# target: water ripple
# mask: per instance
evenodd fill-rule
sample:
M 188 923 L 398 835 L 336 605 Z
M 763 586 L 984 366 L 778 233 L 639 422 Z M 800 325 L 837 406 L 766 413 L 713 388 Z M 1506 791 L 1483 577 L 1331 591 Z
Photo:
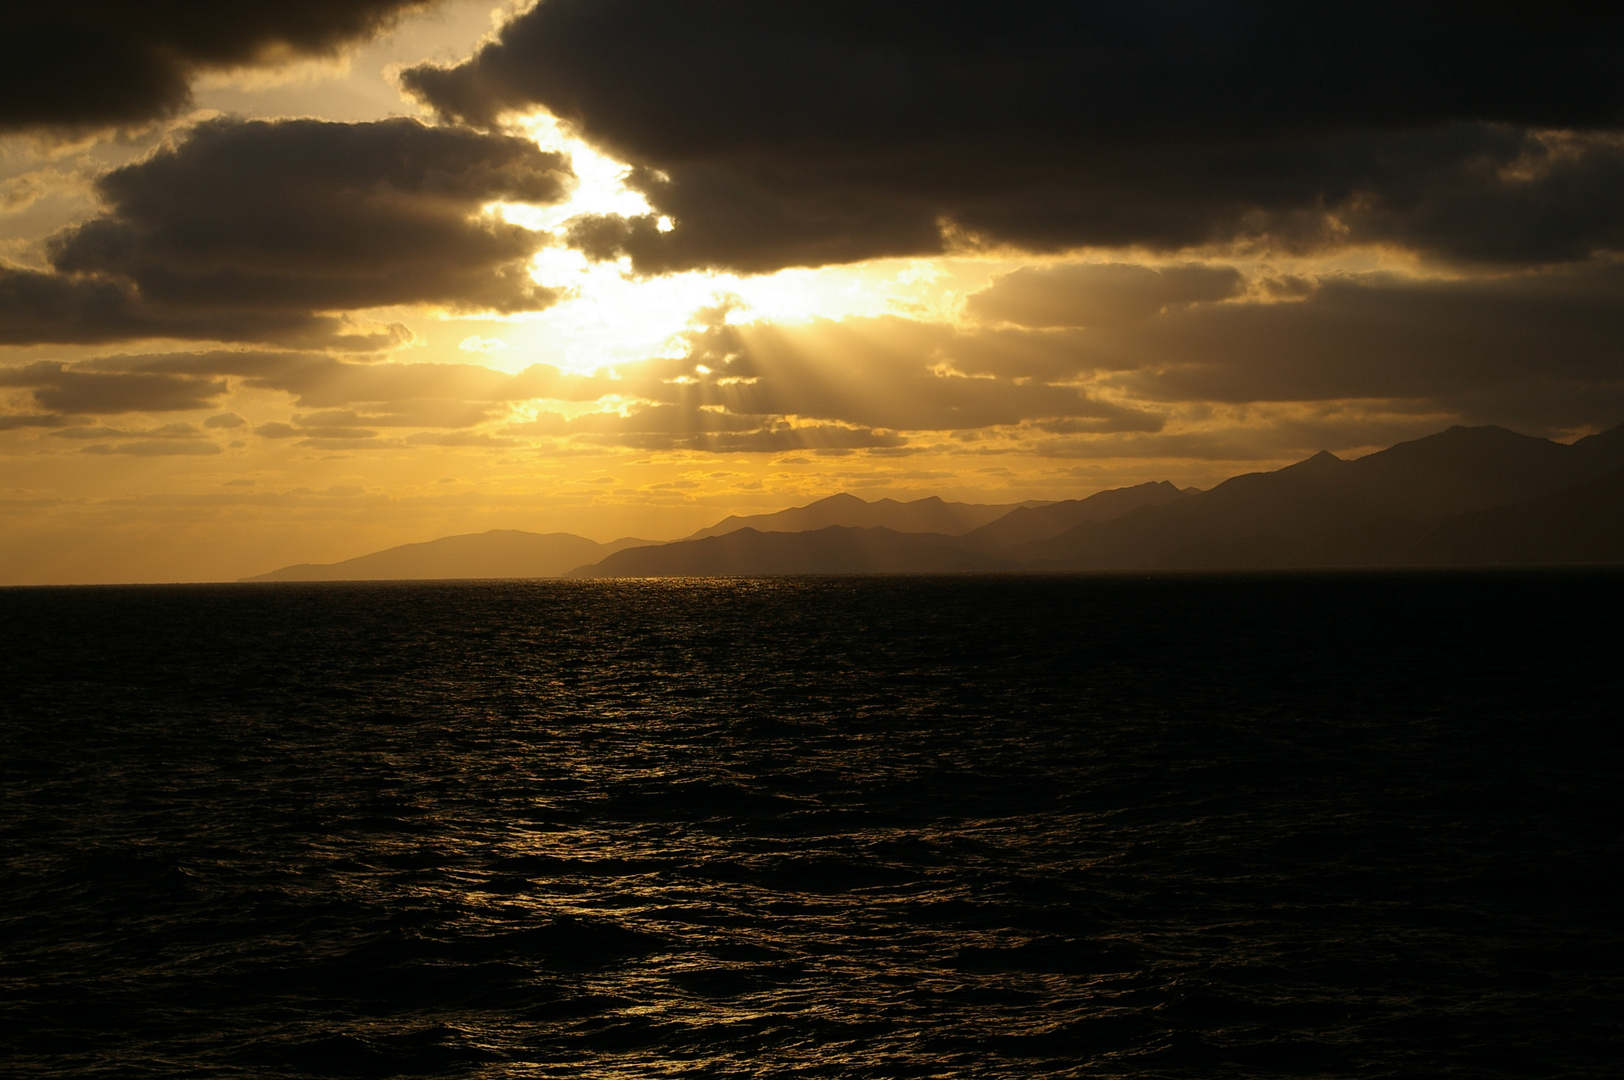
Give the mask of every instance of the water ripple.
M 1620 862 L 1619 575 L 1525 574 L 461 583 L 0 590 L 4 653 L 0 1055 L 25 1076 L 862 1077 L 1612 1076 L 1624 1003 L 1624 944 L 1610 879 Z

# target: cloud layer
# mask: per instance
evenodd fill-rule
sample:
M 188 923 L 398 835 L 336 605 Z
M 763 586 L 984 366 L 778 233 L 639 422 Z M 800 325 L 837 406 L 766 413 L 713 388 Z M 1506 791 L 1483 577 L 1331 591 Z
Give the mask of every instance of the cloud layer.
M 225 119 L 200 124 L 182 141 L 97 180 L 105 214 L 53 236 L 47 246 L 54 274 L 0 266 L 0 342 L 90 342 L 152 336 L 258 341 L 317 340 L 338 330 L 321 313 L 397 304 L 429 303 L 453 308 L 510 311 L 545 307 L 555 296 L 530 280 L 529 260 L 547 237 L 478 213 L 495 199 L 548 204 L 565 196 L 573 182 L 566 159 L 520 138 L 424 125 L 406 118 L 351 125 L 313 121 L 248 122 Z
M 10 440 L 140 439 L 151 447 L 229 439 L 291 440 L 317 446 L 556 446 L 897 452 L 999 441 L 1043 456 L 1094 445 L 1197 446 L 1198 428 L 1255 407 L 1423 413 L 1568 431 L 1618 422 L 1624 281 L 1624 16 L 1480 7 L 1467 17 L 1416 4 L 1129 3 L 747 3 L 741 0 L 547 0 L 512 18 L 461 64 L 407 68 L 404 86 L 439 111 L 441 122 L 212 119 L 95 180 L 96 214 L 16 252 L 44 263 L 0 266 L 0 345 L 35 346 L 0 373 Z M 352 321 L 352 313 L 401 306 L 421 315 L 535 312 L 564 294 L 535 284 L 530 267 L 545 244 L 567 244 L 646 274 L 708 267 L 749 272 L 978 248 L 1006 267 L 949 315 L 944 284 L 918 315 L 741 324 L 719 307 L 674 352 L 577 376 L 540 363 L 513 374 L 470 363 L 406 363 L 385 357 L 411 330 Z M 172 111 L 197 70 L 325 52 L 375 31 L 414 4 L 375 2 L 322 8 L 280 5 L 250 13 L 95 5 L 65 14 L 27 5 L 0 18 L 16 40 L 119 41 L 105 81 L 17 66 L 0 79 L 35 79 L 0 128 L 99 123 Z M 483 208 L 499 202 L 562 206 L 578 185 L 567 160 L 503 125 L 540 106 L 623 163 L 651 212 L 577 214 L 558 235 L 524 229 Z M 163 338 L 261 347 L 68 362 L 36 347 Z M 566 325 L 607 294 L 635 306 L 641 285 L 603 267 L 577 278 L 584 302 L 544 324 L 598 349 L 603 334 Z M 228 409 L 253 419 L 158 436 L 176 415 Z M 95 104 L 127 79 L 118 116 Z M 117 64 L 154 57 L 144 83 Z M 588 180 L 614 168 L 579 153 Z M 580 205 L 620 206 L 589 185 Z M 1406 275 L 1350 271 L 1373 265 L 1409 267 Z
M 1045 252 L 1086 245 L 1174 248 L 1247 239 L 1302 248 L 1351 242 L 1394 242 L 1452 260 L 1522 263 L 1579 259 L 1624 245 L 1624 214 L 1614 193 L 1623 177 L 1624 17 L 1581 15 L 1568 5 L 1461 12 L 1429 5 L 1343 2 L 1284 9 L 1269 3 L 805 3 L 754 4 L 740 0 L 548 0 L 515 19 L 465 64 L 408 69 L 404 85 L 449 117 L 489 127 L 507 113 L 543 106 L 637 169 L 632 178 L 656 209 L 647 219 L 601 216 L 577 222 L 575 242 L 599 257 L 628 253 L 645 272 L 707 266 L 753 271 L 939 250 L 968 236 Z M 654 227 L 660 214 L 676 220 L 674 231 Z
M 253 3 L 220 3 L 215 0 L 81 0 L 69 4 L 50 0 L 9 0 L 0 11 L 0 131 L 136 123 L 176 113 L 190 101 L 190 81 L 199 71 L 284 61 L 294 56 L 329 55 L 350 42 L 363 40 L 392 24 L 401 14 L 427 6 L 426 0 L 257 0 Z
M 1061 263 L 1015 269 L 968 297 L 960 323 L 892 317 L 734 324 L 723 306 L 687 332 L 682 352 L 579 375 L 538 363 L 512 374 L 471 363 L 358 362 L 324 352 L 227 350 L 33 362 L 0 369 L 0 386 L 13 390 L 13 405 L 0 428 L 92 429 L 97 417 L 222 412 L 240 391 L 260 395 L 254 437 L 333 447 L 456 445 L 498 448 L 537 444 L 732 451 L 905 449 L 922 445 L 974 447 L 1007 438 L 1039 457 L 1124 452 L 1194 456 L 1235 451 L 1202 442 L 1201 432 L 1228 424 L 1267 428 L 1266 415 L 1321 416 L 1288 435 L 1312 448 L 1358 445 L 1358 417 L 1413 416 L 1429 430 L 1445 420 L 1502 423 L 1548 433 L 1613 426 L 1624 416 L 1623 267 L 1607 266 L 1473 281 L 1418 280 L 1383 273 L 1286 280 L 1225 265 L 1180 264 L 1161 268 L 1109 263 Z M 245 434 L 249 425 L 216 416 L 206 430 Z M 287 404 L 266 418 L 265 393 Z

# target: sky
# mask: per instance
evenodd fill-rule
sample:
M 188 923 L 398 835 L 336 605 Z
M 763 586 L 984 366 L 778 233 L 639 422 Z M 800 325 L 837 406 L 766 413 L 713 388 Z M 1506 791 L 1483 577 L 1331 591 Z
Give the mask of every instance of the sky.
M 672 539 L 731 515 L 768 511 L 834 494 L 997 503 L 1072 498 L 1151 479 L 1200 486 L 1328 451 L 1351 457 L 1457 424 L 1491 424 L 1565 441 L 1624 422 L 1624 13 L 1579 15 L 1577 5 L 1339 3 L 573 0 L 492 6 L 491 0 L 266 0 L 256 3 L 13 0 L 0 15 L 0 584 L 224 580 L 487 528 Z

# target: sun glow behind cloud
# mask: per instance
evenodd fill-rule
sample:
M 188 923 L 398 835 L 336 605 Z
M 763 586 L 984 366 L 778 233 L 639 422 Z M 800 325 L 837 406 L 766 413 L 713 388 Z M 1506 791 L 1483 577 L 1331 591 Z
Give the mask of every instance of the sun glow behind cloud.
M 699 319 L 719 316 L 728 323 L 756 322 L 795 323 L 892 315 L 952 319 L 965 293 L 992 276 L 999 264 L 966 263 L 953 267 L 912 259 L 883 260 L 846 267 L 785 270 L 759 277 L 699 271 L 640 279 L 620 262 L 593 263 L 573 249 L 552 246 L 536 256 L 532 273 L 539 284 L 566 290 L 565 299 L 543 311 L 489 319 L 512 348 L 498 355 L 484 351 L 481 361 L 512 372 L 537 361 L 585 374 L 621 363 L 665 355 L 682 348 L 681 334 Z
M 540 112 L 522 119 L 519 125 L 542 149 L 567 154 L 578 181 L 566 200 L 550 206 L 493 202 L 485 212 L 554 238 L 532 259 L 531 276 L 540 285 L 563 292 L 560 301 L 543 311 L 496 317 L 454 317 L 461 321 L 484 319 L 511 348 L 470 350 L 486 365 L 514 373 L 535 362 L 548 363 L 570 373 L 586 374 L 653 357 L 681 355 L 688 345 L 684 334 L 699 320 L 790 324 L 893 316 L 952 324 L 964 320 L 964 298 L 1014 269 L 1063 262 L 1130 262 L 1159 267 L 1215 258 L 1242 271 L 1250 283 L 1247 300 L 1266 302 L 1292 298 L 1269 283 L 1324 275 L 1396 271 L 1414 276 L 1420 269 L 1411 255 L 1374 246 L 1344 250 L 1333 255 L 1224 251 L 1173 253 L 1076 249 L 1046 257 L 999 249 L 944 256 L 875 259 L 831 266 L 790 268 L 756 276 L 704 270 L 638 277 L 628 259 L 595 262 L 565 242 L 569 223 L 584 214 L 643 215 L 652 211 L 644 195 L 627 184 L 632 168 L 601 153 L 552 116 Z
M 628 259 L 596 263 L 563 242 L 568 222 L 584 214 L 643 215 L 652 209 L 642 194 L 626 184 L 631 168 L 597 151 L 548 114 L 525 117 L 520 126 L 543 149 L 568 154 L 578 182 L 566 200 L 549 206 L 504 202 L 487 205 L 485 213 L 557 239 L 533 258 L 531 276 L 538 284 L 565 292 L 562 300 L 546 310 L 491 319 L 505 325 L 501 336 L 513 347 L 499 354 L 479 349 L 483 363 L 513 372 L 539 360 L 570 372 L 587 373 L 681 349 L 681 335 L 700 314 L 723 310 L 727 322 L 765 321 L 786 323 L 893 315 L 950 319 L 965 293 L 984 284 L 1001 263 L 996 259 L 883 259 L 848 265 L 787 269 L 760 276 L 702 270 L 643 278 L 633 273 Z M 662 219 L 661 228 L 681 228 L 681 223 Z

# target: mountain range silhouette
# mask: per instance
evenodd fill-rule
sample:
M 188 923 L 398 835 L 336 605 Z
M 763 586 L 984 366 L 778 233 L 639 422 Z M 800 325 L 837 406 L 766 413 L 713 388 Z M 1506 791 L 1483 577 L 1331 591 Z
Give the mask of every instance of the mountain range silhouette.
M 772 514 L 728 518 L 681 540 L 664 543 L 625 539 L 606 545 L 566 534 L 537 534 L 502 530 L 395 548 L 335 564 L 294 566 L 246 580 L 269 581 L 401 578 L 743 576 L 810 574 L 1578 564 L 1624 563 L 1624 431 L 1624 425 L 1565 445 L 1495 427 L 1457 427 L 1349 461 L 1324 452 L 1279 470 L 1236 476 L 1207 491 L 1181 490 L 1166 481 L 1101 492 L 1085 499 L 996 505 L 949 503 L 939 499 L 866 501 L 845 493 Z
M 298 564 L 243 580 L 252 581 L 421 580 L 557 577 L 573 568 L 605 557 L 627 547 L 654 542 L 627 538 L 604 544 L 568 533 L 537 534 L 518 530 L 494 530 L 483 533 L 453 536 L 422 543 L 404 545 L 331 564 Z
M 724 535 L 747 527 L 760 532 L 799 532 L 824 529 L 831 526 L 888 528 L 899 532 L 959 535 L 1004 517 L 1011 511 L 1045 505 L 1039 501 L 1004 504 L 970 504 L 946 502 L 935 496 L 903 503 L 889 498 L 869 502 L 847 493 L 839 493 L 807 505 L 772 513 L 745 517 L 731 516 L 714 525 L 691 534 L 688 540 Z

